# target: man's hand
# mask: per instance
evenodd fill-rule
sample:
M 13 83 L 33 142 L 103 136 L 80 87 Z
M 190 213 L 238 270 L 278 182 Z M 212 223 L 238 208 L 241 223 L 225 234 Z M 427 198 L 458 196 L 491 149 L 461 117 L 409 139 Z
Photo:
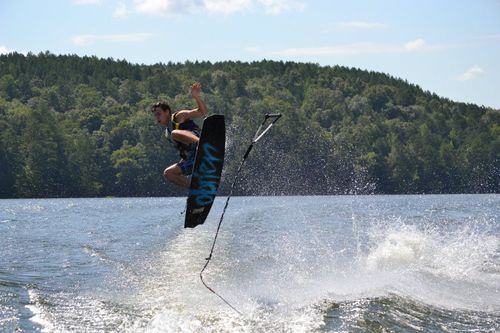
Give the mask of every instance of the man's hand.
M 192 110 L 181 110 L 176 113 L 176 121 L 181 123 L 190 119 L 204 117 L 207 115 L 207 109 L 201 97 L 202 92 L 200 83 L 197 82 L 191 85 L 191 95 L 195 100 L 197 104 L 197 108 Z
M 197 82 L 191 86 L 191 94 L 193 98 L 197 99 L 201 97 L 201 92 L 202 92 L 201 88 L 201 84 Z

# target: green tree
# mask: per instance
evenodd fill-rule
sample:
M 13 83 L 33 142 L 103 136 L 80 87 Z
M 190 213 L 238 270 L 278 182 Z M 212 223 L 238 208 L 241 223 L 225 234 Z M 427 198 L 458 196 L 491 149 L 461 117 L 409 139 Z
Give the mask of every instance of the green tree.
M 64 153 L 64 143 L 62 135 L 55 117 L 49 109 L 47 103 L 42 100 L 38 100 L 34 109 L 31 109 L 26 119 L 26 123 L 21 135 L 21 145 L 20 149 L 22 164 L 20 172 L 17 176 L 16 185 L 18 194 L 25 197 L 59 197 L 67 195 L 68 189 L 64 181 L 67 162 Z
M 146 155 L 144 146 L 140 143 L 134 146 L 129 145 L 127 141 L 125 141 L 122 147 L 111 154 L 111 160 L 116 171 L 117 186 L 121 194 L 127 196 L 134 196 L 141 194 L 141 190 L 145 171 L 142 169 L 145 164 Z

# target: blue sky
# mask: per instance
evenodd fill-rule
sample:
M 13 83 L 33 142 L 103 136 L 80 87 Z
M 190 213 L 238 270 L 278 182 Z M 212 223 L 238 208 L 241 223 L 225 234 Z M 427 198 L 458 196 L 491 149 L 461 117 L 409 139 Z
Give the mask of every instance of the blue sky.
M 93 55 L 105 58 L 125 59 L 133 63 L 146 64 L 202 60 L 217 61 L 231 60 L 254 61 L 266 59 L 317 63 L 324 66 L 339 65 L 383 72 L 419 85 L 424 89 L 456 101 L 468 102 L 500 109 L 500 0 L 355 0 L 351 1 L 287 0 L 1 0 L 0 5 L 0 54 L 14 51 L 22 53 L 49 51 L 55 54 Z

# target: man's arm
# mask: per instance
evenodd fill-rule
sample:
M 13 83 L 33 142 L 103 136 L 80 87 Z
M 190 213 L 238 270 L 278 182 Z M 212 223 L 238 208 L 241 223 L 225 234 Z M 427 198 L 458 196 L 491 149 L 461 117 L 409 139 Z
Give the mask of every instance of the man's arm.
M 180 123 L 184 122 L 190 119 L 195 118 L 205 117 L 208 112 L 204 102 L 201 97 L 201 83 L 194 83 L 191 87 L 191 95 L 195 100 L 197 104 L 198 108 L 191 110 L 182 110 L 176 113 L 176 121 Z

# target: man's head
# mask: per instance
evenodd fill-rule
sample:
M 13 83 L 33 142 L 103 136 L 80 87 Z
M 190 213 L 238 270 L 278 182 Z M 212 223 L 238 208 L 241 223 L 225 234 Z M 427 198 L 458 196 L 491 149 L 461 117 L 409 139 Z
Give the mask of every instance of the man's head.
M 167 126 L 170 120 L 171 115 L 171 111 L 170 107 L 166 102 L 162 101 L 152 105 L 151 110 L 155 117 L 158 122 L 159 123 L 164 126 Z

